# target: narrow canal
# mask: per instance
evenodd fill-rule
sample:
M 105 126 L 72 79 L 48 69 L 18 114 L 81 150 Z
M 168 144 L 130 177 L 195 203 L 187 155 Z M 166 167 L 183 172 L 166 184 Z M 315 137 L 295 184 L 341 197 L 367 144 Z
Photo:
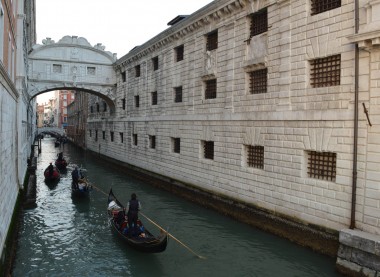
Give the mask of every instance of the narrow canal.
M 335 270 L 335 259 L 322 255 L 223 216 L 213 211 L 208 210 L 146 184 L 97 161 L 90 155 L 74 146 L 67 143 L 63 148 L 64 156 L 70 163 L 67 171 L 55 187 L 50 187 L 45 184 L 42 171 L 55 160 L 60 148 L 54 148 L 54 138 L 44 138 L 42 142 L 42 152 L 38 157 L 37 182 L 37 207 L 23 212 L 23 223 L 21 227 L 15 263 L 12 276 L 131 276 L 135 277 L 166 276 L 207 276 L 211 277 L 261 276 L 340 276 Z M 166 252 L 155 254 L 146 254 L 137 252 L 131 249 L 112 233 L 107 220 L 107 194 L 111 187 L 121 202 L 126 204 L 132 192 L 136 193 L 142 205 L 142 212 L 161 226 L 168 228 L 170 233 L 204 259 L 199 258 L 181 244 L 170 238 Z M 88 200 L 76 201 L 71 198 L 71 172 L 74 165 L 84 168 L 88 180 L 96 186 Z M 157 228 L 142 217 L 140 218 L 153 233 L 159 234 Z

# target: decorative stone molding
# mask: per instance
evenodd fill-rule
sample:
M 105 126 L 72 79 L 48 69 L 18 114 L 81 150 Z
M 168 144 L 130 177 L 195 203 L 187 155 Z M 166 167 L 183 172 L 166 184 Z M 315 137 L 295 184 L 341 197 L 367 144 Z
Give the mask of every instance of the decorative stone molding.
M 264 136 L 262 133 L 263 131 L 261 127 L 250 127 L 246 129 L 246 133 L 243 136 L 243 144 L 248 145 L 259 145 L 264 146 Z
M 335 148 L 335 145 L 330 145 L 330 140 L 332 132 L 332 128 L 309 128 L 308 131 L 308 136 L 304 136 L 304 149 L 307 150 L 311 150 L 321 152 L 325 152 L 330 151 L 330 150 Z

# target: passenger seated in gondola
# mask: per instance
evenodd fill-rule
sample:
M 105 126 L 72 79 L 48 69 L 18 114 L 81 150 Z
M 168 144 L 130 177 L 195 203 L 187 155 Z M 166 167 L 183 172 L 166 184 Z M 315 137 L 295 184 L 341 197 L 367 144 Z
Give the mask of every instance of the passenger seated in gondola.
M 120 210 L 117 215 L 116 222 L 115 222 L 120 230 L 122 226 L 122 225 L 125 221 L 125 210 L 123 209 L 124 210 Z
M 53 176 L 54 170 L 54 168 L 51 162 L 48 167 L 49 172 L 49 176 Z
M 63 157 L 63 152 L 60 152 L 58 155 L 58 159 L 57 160 L 59 161 L 63 161 L 64 160 Z

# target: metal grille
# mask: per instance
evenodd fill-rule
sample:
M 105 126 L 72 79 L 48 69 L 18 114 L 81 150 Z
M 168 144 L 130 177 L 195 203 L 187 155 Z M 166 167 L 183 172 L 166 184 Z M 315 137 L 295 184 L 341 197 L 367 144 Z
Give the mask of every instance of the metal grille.
M 133 145 L 137 146 L 138 142 L 138 138 L 137 134 L 133 134 Z
M 141 74 L 140 69 L 140 65 L 136 65 L 138 66 L 135 66 L 135 75 L 136 77 L 140 77 L 140 72 Z
M 122 132 L 118 133 L 120 134 L 120 142 L 123 143 L 123 133 Z
M 182 45 L 180 46 L 179 46 L 175 48 L 176 56 L 176 60 L 177 62 L 183 60 L 184 58 L 184 46 Z
M 207 43 L 206 47 L 208 51 L 210 51 L 218 48 L 218 32 L 216 31 L 213 32 L 208 34 L 207 37 Z
M 323 152 L 309 151 L 308 154 L 308 176 L 312 178 L 322 179 L 323 180 L 335 181 L 336 177 L 336 153 L 327 152 Z
M 155 149 L 156 147 L 156 137 L 154 136 L 149 136 L 150 146 L 150 148 Z
M 252 15 L 251 19 L 250 32 L 250 37 L 252 37 L 265 32 L 268 30 L 268 22 L 267 9 L 263 9 L 263 10 L 257 12 L 253 14 Z
M 151 93 L 151 101 L 152 105 L 157 105 L 157 91 L 155 91 Z
M 262 146 L 256 146 L 248 145 L 246 146 L 247 152 L 247 164 L 249 167 L 253 167 L 263 169 L 264 165 L 264 147 Z
M 180 153 L 180 138 L 173 138 L 173 152 L 176 153 Z
M 139 96 L 137 95 L 138 96 L 134 96 L 135 100 L 135 107 L 139 107 Z
M 212 159 L 213 161 L 214 157 L 214 142 L 212 141 L 204 141 L 204 158 L 207 159 Z
M 335 55 L 329 57 L 321 58 L 310 61 L 311 67 L 311 86 L 315 88 L 316 87 L 324 87 L 340 85 L 340 77 L 341 55 Z
M 152 60 L 153 64 L 153 68 L 154 72 L 156 70 L 158 70 L 159 66 L 159 64 L 158 57 L 154 57 Z
M 182 102 L 182 86 L 178 87 L 176 87 L 175 90 L 175 94 L 174 101 L 175 103 Z
M 205 99 L 212 99 L 216 98 L 217 90 L 217 80 L 215 79 L 211 79 L 213 80 L 207 80 L 206 82 Z
M 314 15 L 320 13 L 337 8 L 341 6 L 341 0 L 312 0 L 311 3 L 311 15 Z
M 115 141 L 114 140 L 114 132 L 110 132 L 111 142 Z
M 265 68 L 266 69 L 262 69 L 250 72 L 250 90 L 251 94 L 256 94 L 267 93 L 267 69 Z

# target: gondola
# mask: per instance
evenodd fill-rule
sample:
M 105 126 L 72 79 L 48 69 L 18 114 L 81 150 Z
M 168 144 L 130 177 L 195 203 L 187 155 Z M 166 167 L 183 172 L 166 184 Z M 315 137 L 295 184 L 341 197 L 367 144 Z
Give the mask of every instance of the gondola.
M 91 190 L 92 190 L 92 186 L 89 184 L 85 178 L 79 179 L 78 186 L 75 186 L 73 182 L 71 187 L 72 191 L 72 197 L 75 198 L 83 198 L 88 197 Z
M 119 213 L 123 213 L 124 207 L 117 199 L 114 195 L 112 189 L 110 189 L 108 200 L 108 213 L 109 221 L 114 232 L 124 241 L 130 246 L 136 250 L 143 252 L 150 253 L 157 253 L 162 252 L 166 249 L 168 240 L 168 236 L 166 231 L 161 230 L 160 236 L 155 236 L 151 233 L 145 228 L 139 219 L 137 223 L 138 226 L 132 230 L 126 231 L 128 224 L 126 216 L 125 220 L 119 224 L 117 223 L 118 219 Z
M 55 166 L 53 166 L 53 168 L 51 172 L 50 173 L 49 167 L 46 168 L 44 172 L 45 182 L 55 182 L 59 181 L 60 177 L 60 173 L 59 169 Z
M 66 170 L 66 168 L 68 164 L 66 160 L 65 159 L 59 160 L 58 158 L 55 162 L 55 166 L 60 170 Z

